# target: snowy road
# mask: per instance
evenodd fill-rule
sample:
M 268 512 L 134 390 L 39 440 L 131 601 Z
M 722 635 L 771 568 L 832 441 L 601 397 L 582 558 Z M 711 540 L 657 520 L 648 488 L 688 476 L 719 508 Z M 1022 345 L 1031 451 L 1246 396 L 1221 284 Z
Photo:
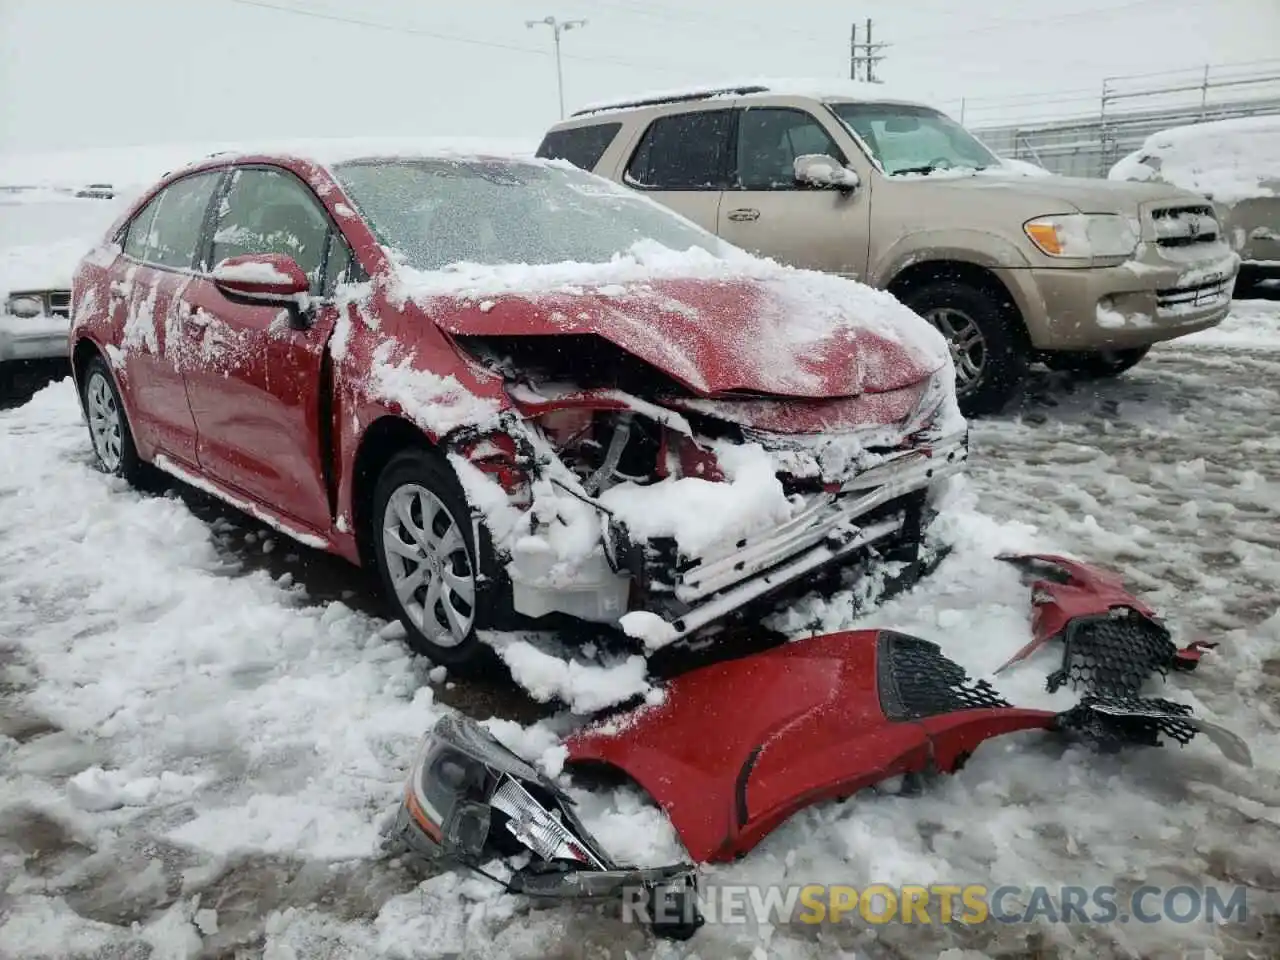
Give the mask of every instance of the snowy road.
M 1019 415 L 975 426 L 972 476 L 947 518 L 959 546 L 930 582 L 866 619 L 933 638 L 972 672 L 987 673 L 1027 640 L 1026 589 L 991 555 L 1005 547 L 1057 548 L 1119 568 L 1168 619 L 1182 642 L 1210 633 L 1224 644 L 1196 673 L 1171 680 L 1164 693 L 1239 731 L 1252 743 L 1256 770 L 1233 768 L 1205 744 L 1104 758 L 1025 735 L 986 745 L 960 774 L 911 799 L 876 794 L 804 813 L 739 864 L 706 872 L 710 883 L 1069 884 L 1242 884 L 1251 888 L 1245 924 L 923 927 L 711 925 L 685 946 L 653 945 L 639 930 L 592 911 L 536 910 L 481 883 L 443 875 L 419 887 L 402 870 L 373 858 L 378 820 L 393 808 L 415 741 L 447 702 L 482 717 L 501 712 L 495 731 L 535 759 L 555 741 L 540 712 L 509 692 L 451 684 L 407 653 L 350 570 L 277 538 L 196 496 L 140 497 L 96 473 L 69 383 L 55 384 L 0 419 L 0 957 L 190 958 L 599 957 L 894 957 L 1151 956 L 1280 956 L 1280 303 L 1246 302 L 1222 329 L 1162 349 L 1119 382 L 1079 386 L 1046 379 Z M 621 792 L 588 802 L 588 823 L 622 859 L 659 860 L 679 854 L 661 815 Z M 1075 695 L 1042 693 L 1056 650 L 1002 678 L 1002 688 L 1021 703 L 1070 703 Z M 847 605 L 839 600 L 798 604 L 790 623 L 848 626 Z

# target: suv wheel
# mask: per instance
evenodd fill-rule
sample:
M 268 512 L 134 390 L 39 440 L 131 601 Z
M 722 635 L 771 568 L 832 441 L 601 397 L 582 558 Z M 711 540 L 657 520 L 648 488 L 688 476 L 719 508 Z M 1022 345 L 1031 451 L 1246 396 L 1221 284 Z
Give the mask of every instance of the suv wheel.
M 375 489 L 370 531 L 382 586 L 405 628 L 409 646 L 435 662 L 464 673 L 491 663 L 491 652 L 476 635 L 481 580 L 469 509 L 460 486 L 448 464 L 429 451 L 414 449 L 395 455 L 382 472 Z
M 1017 326 L 1019 320 L 1011 304 L 1001 303 L 984 290 L 960 281 L 940 279 L 911 290 L 901 297 L 904 304 L 928 321 L 947 339 L 956 371 L 956 391 L 961 410 L 967 417 L 998 412 L 1020 391 L 1026 375 L 1027 361 Z
M 1044 364 L 1052 370 L 1070 373 L 1080 379 L 1099 379 L 1117 376 L 1139 363 L 1149 352 L 1150 346 L 1122 350 L 1087 352 L 1061 352 L 1046 354 L 1044 358 Z

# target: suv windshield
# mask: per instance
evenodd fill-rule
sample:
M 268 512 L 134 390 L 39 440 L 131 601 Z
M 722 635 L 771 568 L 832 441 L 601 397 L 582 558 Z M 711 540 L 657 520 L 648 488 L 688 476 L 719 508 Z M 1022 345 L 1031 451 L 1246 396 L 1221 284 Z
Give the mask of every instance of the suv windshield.
M 887 174 L 928 173 L 952 168 L 981 169 L 1000 165 L 999 160 L 966 129 L 945 115 L 926 107 L 883 103 L 843 102 L 830 104 L 831 110 L 863 141 Z
M 383 244 L 399 254 L 409 267 L 433 271 L 458 263 L 544 265 L 563 262 L 604 263 L 646 239 L 681 252 L 695 247 L 719 255 L 720 241 L 649 200 L 581 171 L 517 160 L 459 159 L 386 159 L 337 165 L 335 174 Z

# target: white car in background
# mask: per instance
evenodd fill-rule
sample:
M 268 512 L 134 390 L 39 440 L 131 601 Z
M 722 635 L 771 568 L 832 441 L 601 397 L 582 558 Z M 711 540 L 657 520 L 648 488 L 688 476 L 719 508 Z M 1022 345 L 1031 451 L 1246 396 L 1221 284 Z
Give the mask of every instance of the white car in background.
M 94 184 L 87 187 L 0 186 L 0 383 L 7 381 L 14 362 L 67 358 L 71 307 L 71 280 L 76 264 L 122 210 L 127 198 L 119 198 L 108 185 Z
M 1243 259 L 1237 289 L 1245 292 L 1265 280 L 1280 279 L 1280 114 L 1201 123 L 1168 129 L 1151 135 L 1139 150 L 1120 160 L 1110 171 L 1109 179 L 1161 182 L 1199 193 L 1214 203 L 1224 234 Z

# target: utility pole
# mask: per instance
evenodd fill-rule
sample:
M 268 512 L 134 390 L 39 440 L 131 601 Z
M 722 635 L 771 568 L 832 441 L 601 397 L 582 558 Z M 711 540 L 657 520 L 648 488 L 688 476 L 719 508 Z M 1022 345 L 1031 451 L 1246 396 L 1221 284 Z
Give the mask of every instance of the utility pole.
M 561 21 L 552 16 L 548 16 L 540 20 L 532 20 L 526 21 L 526 28 L 534 28 L 540 26 L 548 26 L 552 31 L 554 44 L 560 117 L 563 121 L 565 115 L 564 90 L 561 51 L 561 37 L 562 33 L 578 28 L 585 27 L 588 22 L 584 19 Z
M 883 42 L 873 42 L 873 22 L 869 17 L 865 22 L 866 40 L 860 44 L 857 38 L 858 28 L 856 22 L 851 28 L 850 51 L 850 79 L 863 81 L 870 83 L 884 82 L 876 76 L 876 65 L 886 57 L 881 51 L 889 45 Z

